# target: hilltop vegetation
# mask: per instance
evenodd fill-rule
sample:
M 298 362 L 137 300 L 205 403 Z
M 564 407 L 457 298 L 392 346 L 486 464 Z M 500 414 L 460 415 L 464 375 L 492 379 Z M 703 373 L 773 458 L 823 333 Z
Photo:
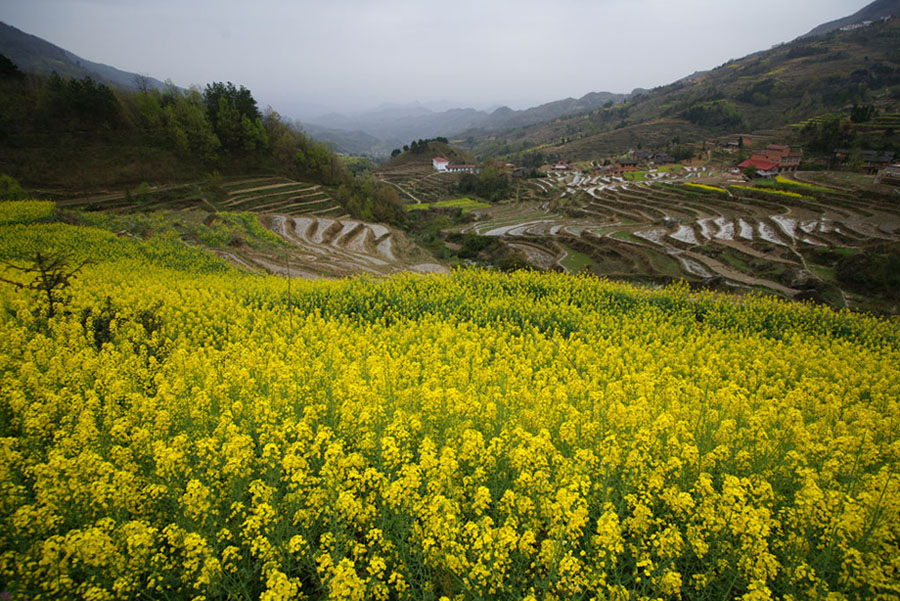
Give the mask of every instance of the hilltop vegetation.
M 380 165 L 380 171 L 387 171 L 397 167 L 405 167 L 414 165 L 431 167 L 433 157 L 443 157 L 453 164 L 465 164 L 474 162 L 473 156 L 459 148 L 450 144 L 447 138 L 437 137 L 439 138 L 414 140 L 400 148 L 393 149 L 391 153 L 391 159 Z
M 51 203 L 1 203 L 0 260 L 27 267 L 37 250 L 53 249 L 77 263 L 87 258 L 52 317 L 39 297 L 5 284 L 0 287 L 0 579 L 11 598 L 290 599 L 623 599 L 889 599 L 900 586 L 895 568 L 900 505 L 898 438 L 900 333 L 897 322 L 752 297 L 742 301 L 676 287 L 655 291 L 560 274 L 461 271 L 449 276 L 307 282 L 248 275 L 167 235 L 141 240 L 97 227 L 62 223 Z

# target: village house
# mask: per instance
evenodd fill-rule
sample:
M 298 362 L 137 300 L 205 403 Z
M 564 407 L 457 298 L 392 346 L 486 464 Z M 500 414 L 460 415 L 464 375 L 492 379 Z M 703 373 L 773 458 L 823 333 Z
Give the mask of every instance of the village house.
M 864 164 L 864 168 L 867 174 L 876 174 L 880 170 L 891 166 L 895 156 L 894 151 L 862 151 L 862 157 Z
M 613 164 L 595 168 L 591 170 L 591 174 L 597 174 L 607 176 L 616 176 L 624 174 L 622 173 L 637 171 L 638 169 L 633 161 L 624 161 Z
M 476 172 L 477 170 L 476 166 L 471 164 L 452 164 L 446 159 L 442 157 L 433 157 L 433 167 L 435 171 L 451 173 L 470 172 Z
M 752 145 L 752 139 L 748 137 L 742 136 L 734 140 L 730 140 L 724 143 L 724 147 L 727 151 L 732 152 L 738 151 L 742 148 L 750 148 Z
M 466 172 L 476 172 L 476 166 L 472 164 L 447 164 L 445 171 L 453 173 Z
M 878 183 L 882 183 L 890 185 L 900 185 L 900 163 L 896 163 L 886 167 L 878 173 L 875 182 Z
M 494 165 L 501 171 L 507 174 L 512 174 L 516 170 L 516 166 L 513 164 L 508 162 L 497 160 L 499 161 L 494 161 Z
M 833 155 L 834 159 L 838 162 L 843 162 L 847 160 L 850 154 L 851 150 L 848 148 L 834 148 Z
M 565 171 L 570 170 L 570 166 L 564 161 L 558 161 L 552 168 L 553 170 L 558 171 Z
M 632 160 L 636 163 L 652 163 L 657 165 L 671 163 L 675 162 L 673 157 L 667 153 L 661 152 L 638 150 L 632 151 Z
M 798 169 L 802 156 L 802 151 L 796 152 L 792 152 L 790 146 L 784 145 L 773 145 L 768 146 L 765 151 L 761 153 L 764 158 L 775 163 L 778 167 L 778 172 L 795 171 Z M 760 153 L 754 152 L 754 157 Z
M 864 20 L 864 21 L 847 25 L 840 27 L 840 32 L 847 32 L 869 27 L 877 21 L 869 20 Z M 889 15 L 880 18 L 877 22 L 882 22 L 882 23 L 891 21 L 892 17 Z
M 754 168 L 757 176 L 764 177 L 771 177 L 779 173 L 778 164 L 765 158 L 751 158 L 742 162 L 737 166 L 741 169 L 746 169 L 750 167 Z
M 743 169 L 747 167 L 756 167 L 760 176 L 764 173 L 772 175 L 778 173 L 798 170 L 802 156 L 802 151 L 791 152 L 791 146 L 771 144 L 763 151 L 754 151 L 751 158 L 739 164 L 738 167 Z
M 891 165 L 895 157 L 894 151 L 861 150 L 860 155 L 862 160 L 864 169 L 867 174 L 875 174 Z M 847 162 L 851 154 L 852 150 L 847 148 L 835 148 L 833 155 L 835 161 L 842 164 Z

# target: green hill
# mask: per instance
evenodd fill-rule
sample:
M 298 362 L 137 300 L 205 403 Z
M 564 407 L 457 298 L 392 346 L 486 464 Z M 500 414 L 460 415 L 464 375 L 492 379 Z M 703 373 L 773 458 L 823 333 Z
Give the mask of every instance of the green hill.
M 379 166 L 379 171 L 388 172 L 399 169 L 405 169 L 419 167 L 425 167 L 432 168 L 432 161 L 434 157 L 443 157 L 451 163 L 461 164 L 474 163 L 474 158 L 470 153 L 445 141 L 434 139 L 416 141 L 402 149 L 401 152 Z

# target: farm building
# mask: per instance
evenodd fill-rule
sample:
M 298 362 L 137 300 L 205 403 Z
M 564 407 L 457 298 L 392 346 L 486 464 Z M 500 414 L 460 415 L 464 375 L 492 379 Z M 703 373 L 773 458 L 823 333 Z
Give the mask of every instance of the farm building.
M 433 157 L 433 166 L 436 171 L 446 171 L 449 164 L 448 160 L 442 157 Z

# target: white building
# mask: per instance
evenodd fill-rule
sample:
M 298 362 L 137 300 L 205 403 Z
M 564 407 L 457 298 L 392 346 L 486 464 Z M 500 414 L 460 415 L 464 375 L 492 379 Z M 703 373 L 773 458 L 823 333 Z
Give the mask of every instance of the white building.
M 433 157 L 433 166 L 436 171 L 440 171 L 442 172 L 447 170 L 449 163 L 447 159 L 440 157 Z

